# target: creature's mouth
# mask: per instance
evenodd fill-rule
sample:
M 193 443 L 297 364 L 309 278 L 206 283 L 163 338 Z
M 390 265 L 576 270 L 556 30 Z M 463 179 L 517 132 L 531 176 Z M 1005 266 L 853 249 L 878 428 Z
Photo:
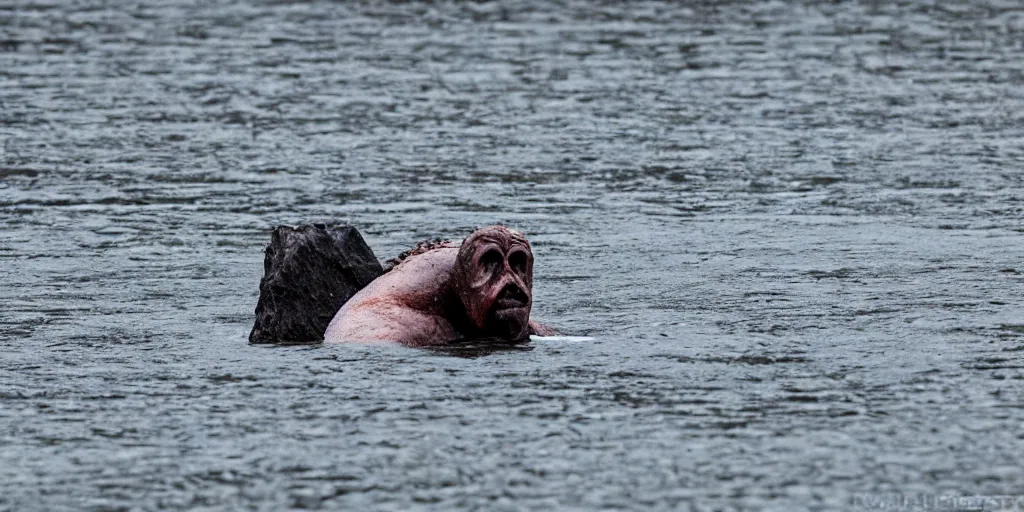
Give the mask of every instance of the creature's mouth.
M 529 296 L 515 284 L 508 284 L 500 293 L 494 303 L 494 309 L 499 310 L 516 309 L 525 308 L 529 303 Z

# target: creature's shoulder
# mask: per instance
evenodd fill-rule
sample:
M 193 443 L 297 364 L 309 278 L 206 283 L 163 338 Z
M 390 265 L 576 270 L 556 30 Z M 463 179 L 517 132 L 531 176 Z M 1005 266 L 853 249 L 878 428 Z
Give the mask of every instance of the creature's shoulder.
M 384 266 L 384 272 L 387 273 L 413 257 L 442 249 L 458 249 L 461 244 L 445 239 L 437 238 L 435 239 L 430 239 L 420 242 L 413 248 L 403 252 L 394 258 L 387 260 Z

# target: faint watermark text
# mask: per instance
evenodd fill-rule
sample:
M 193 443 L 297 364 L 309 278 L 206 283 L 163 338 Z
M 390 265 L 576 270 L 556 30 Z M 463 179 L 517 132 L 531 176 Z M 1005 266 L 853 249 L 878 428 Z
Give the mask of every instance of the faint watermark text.
M 851 496 L 851 504 L 859 510 L 908 511 L 1003 512 L 1012 511 L 1024 512 L 1024 495 L 977 495 L 973 496 L 925 494 L 873 493 L 858 493 Z

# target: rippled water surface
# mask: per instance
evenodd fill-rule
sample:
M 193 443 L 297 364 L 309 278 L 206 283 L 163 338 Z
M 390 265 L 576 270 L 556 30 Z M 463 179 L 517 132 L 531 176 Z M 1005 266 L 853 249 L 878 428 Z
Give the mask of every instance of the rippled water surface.
M 790 509 L 837 510 L 885 494 L 1024 495 L 1024 10 L 1019 2 L 717 3 L 438 3 L 4 1 L 0 4 L 0 510 L 289 509 Z M 537 254 L 535 315 L 570 337 L 536 339 L 527 349 L 487 354 L 357 346 L 248 346 L 264 245 L 274 225 L 327 220 L 357 225 L 382 259 L 430 236 L 463 237 L 477 225 L 504 222 L 528 233 Z

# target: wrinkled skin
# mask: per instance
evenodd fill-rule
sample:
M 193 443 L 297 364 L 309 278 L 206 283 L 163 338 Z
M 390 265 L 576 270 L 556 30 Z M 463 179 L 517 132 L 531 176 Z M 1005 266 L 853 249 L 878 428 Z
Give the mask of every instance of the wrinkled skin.
M 553 330 L 531 321 L 533 254 L 528 241 L 519 233 L 501 226 L 492 226 L 477 230 L 463 241 L 461 246 L 443 246 L 410 256 L 390 271 L 373 281 L 342 306 L 326 330 L 324 342 L 396 342 L 412 346 L 436 346 L 469 339 L 494 339 L 506 342 L 526 341 L 530 334 L 551 335 Z

